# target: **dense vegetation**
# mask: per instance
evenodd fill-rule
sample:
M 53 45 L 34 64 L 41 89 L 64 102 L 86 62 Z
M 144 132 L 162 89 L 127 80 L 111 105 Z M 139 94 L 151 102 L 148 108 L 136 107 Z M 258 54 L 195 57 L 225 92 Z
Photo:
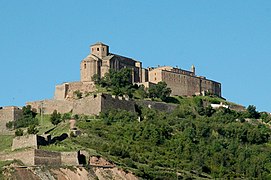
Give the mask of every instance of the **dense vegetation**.
M 96 73 L 92 78 L 93 80 L 96 85 L 105 88 L 107 92 L 111 92 L 114 95 L 128 95 L 129 97 L 141 99 L 147 98 L 158 98 L 164 101 L 170 96 L 171 90 L 172 89 L 168 88 L 166 83 L 164 82 L 160 82 L 156 85 L 152 85 L 149 89 L 145 89 L 143 85 L 139 86 L 135 84 L 136 85 L 133 84 L 131 79 L 132 79 L 131 69 L 127 68 L 123 68 L 122 70 L 116 71 L 112 69 L 110 69 L 109 73 L 106 73 L 104 77 L 100 78 Z M 80 92 L 76 92 L 77 95 Z
M 14 129 L 16 130 L 15 133 L 16 136 L 22 136 L 23 134 L 23 130 L 20 128 L 28 128 L 27 131 L 30 134 L 36 134 L 38 131 L 36 127 L 39 123 L 37 118 L 36 117 L 37 113 L 33 111 L 32 110 L 30 105 L 29 105 L 22 107 L 22 111 L 23 113 L 21 118 L 15 121 L 11 121 L 5 124 L 8 129 Z
M 255 178 L 266 179 L 271 178 L 271 149 L 269 141 L 271 132 L 269 127 L 265 125 L 258 120 L 252 118 L 246 119 L 254 115 L 261 116 L 267 120 L 271 117 L 258 113 L 255 109 L 250 107 L 244 112 L 237 112 L 223 108 L 215 110 L 209 107 L 203 107 L 201 97 L 181 99 L 180 105 L 174 112 L 169 114 L 162 112 L 158 112 L 152 109 L 139 107 L 139 112 L 135 113 L 119 110 L 112 110 L 101 114 L 99 119 L 89 120 L 82 118 L 78 121 L 77 125 L 86 135 L 70 139 L 73 143 L 86 148 L 94 149 L 99 153 L 113 160 L 118 164 L 133 171 L 139 176 L 145 179 L 169 179 L 176 178 L 177 174 L 181 177 L 191 177 L 196 176 L 201 177 L 224 178 Z M 138 116 L 141 116 L 141 122 L 138 121 Z

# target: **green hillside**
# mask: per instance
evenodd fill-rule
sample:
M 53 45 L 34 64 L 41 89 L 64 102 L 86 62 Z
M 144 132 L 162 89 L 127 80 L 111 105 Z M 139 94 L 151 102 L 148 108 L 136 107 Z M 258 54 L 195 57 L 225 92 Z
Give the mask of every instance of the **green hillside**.
M 51 150 L 64 151 L 68 150 L 85 149 L 96 155 L 102 155 L 125 169 L 130 170 L 143 179 L 163 179 L 190 178 L 246 178 L 254 178 L 267 179 L 271 178 L 271 162 L 270 129 L 268 124 L 270 117 L 264 113 L 258 113 L 252 105 L 247 111 L 239 112 L 223 108 L 215 110 L 208 106 L 202 106 L 207 101 L 225 101 L 217 98 L 205 97 L 195 97 L 187 98 L 177 97 L 174 102 L 180 104 L 174 112 L 170 113 L 158 112 L 153 109 L 140 107 L 138 112 L 134 113 L 118 110 L 113 110 L 102 114 L 96 118 L 84 116 L 80 117 L 77 123 L 77 127 L 83 132 L 82 136 L 69 138 L 65 140 L 43 148 Z M 64 132 L 67 127 L 66 123 L 61 122 L 53 131 L 55 134 Z M 138 121 L 138 116 L 141 116 L 141 122 Z

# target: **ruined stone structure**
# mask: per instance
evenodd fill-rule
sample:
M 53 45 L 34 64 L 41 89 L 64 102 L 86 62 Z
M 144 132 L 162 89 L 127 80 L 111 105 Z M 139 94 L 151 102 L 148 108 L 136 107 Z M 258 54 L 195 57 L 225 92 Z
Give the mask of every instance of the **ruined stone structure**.
M 75 91 L 80 91 L 84 95 L 90 92 L 95 91 L 95 86 L 92 80 L 93 75 L 97 75 L 98 77 L 102 77 L 109 72 L 109 69 L 119 70 L 123 68 L 130 68 L 132 71 L 132 77 L 131 82 L 141 84 L 147 88 L 151 85 L 163 81 L 167 83 L 168 87 L 172 89 L 172 95 L 186 96 L 199 95 L 203 95 L 206 93 L 213 94 L 221 97 L 221 84 L 217 82 L 205 78 L 205 77 L 196 75 L 195 68 L 194 66 L 191 67 L 191 71 L 184 70 L 179 68 L 175 68 L 170 66 L 156 67 L 148 68 L 146 69 L 142 67 L 142 62 L 126 57 L 114 54 L 109 52 L 109 46 L 99 42 L 95 44 L 90 46 L 90 54 L 86 58 L 81 61 L 80 68 L 81 80 L 78 82 L 65 83 L 56 86 L 55 96 L 54 98 L 58 100 L 69 99 L 73 97 Z
M 41 145 L 47 145 L 50 140 L 51 137 L 44 138 L 44 137 L 39 135 L 29 134 L 30 135 L 22 136 L 18 136 L 13 139 L 12 147 L 12 151 L 13 150 L 24 148 L 36 148 L 36 149 Z
M 6 124 L 7 122 L 12 121 L 18 120 L 18 119 L 22 117 L 22 109 L 19 108 L 15 106 L 7 106 L 5 107 L 0 107 L 0 131 L 1 135 L 3 133 L 7 133 Z
M 70 152 L 55 152 L 38 149 L 28 148 L 26 149 L 22 149 L 18 151 L 14 151 L 10 153 L 6 153 L 0 154 L 0 159 L 1 161 L 14 160 L 14 159 L 21 160 L 24 164 L 28 166 L 39 165 L 59 166 L 60 165 L 72 165 L 77 166 L 81 164 L 79 156 L 83 156 L 87 159 L 85 160 L 89 159 L 89 155 L 86 151 Z

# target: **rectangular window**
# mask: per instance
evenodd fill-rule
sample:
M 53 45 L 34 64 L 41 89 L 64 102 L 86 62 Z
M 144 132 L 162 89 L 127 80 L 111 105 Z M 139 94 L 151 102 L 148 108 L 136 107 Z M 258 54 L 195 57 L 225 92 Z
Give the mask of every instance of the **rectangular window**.
M 99 51 L 99 48 L 97 48 L 97 51 Z

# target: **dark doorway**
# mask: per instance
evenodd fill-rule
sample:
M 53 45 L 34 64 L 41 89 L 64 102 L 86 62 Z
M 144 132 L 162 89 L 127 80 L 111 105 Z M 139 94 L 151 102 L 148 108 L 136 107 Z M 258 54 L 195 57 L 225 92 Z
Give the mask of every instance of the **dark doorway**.
M 86 165 L 86 156 L 85 155 L 80 153 L 80 151 L 78 151 L 77 155 L 78 161 L 80 165 Z

